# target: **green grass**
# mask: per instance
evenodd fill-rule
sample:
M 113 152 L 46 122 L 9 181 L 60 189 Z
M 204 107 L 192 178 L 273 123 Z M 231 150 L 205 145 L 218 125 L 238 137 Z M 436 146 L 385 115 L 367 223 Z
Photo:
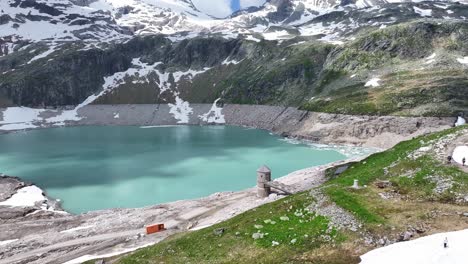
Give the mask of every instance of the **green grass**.
M 305 103 L 299 108 L 303 110 L 318 112 L 347 114 L 370 115 L 377 114 L 381 111 L 374 103 L 369 100 L 368 92 L 361 89 L 363 84 L 359 84 L 346 88 L 346 91 L 340 90 L 341 94 L 335 96 L 333 95 L 326 99 L 320 98 Z M 357 91 L 353 91 L 354 88 Z
M 359 190 L 351 189 L 354 179 L 358 179 L 361 186 L 366 185 L 370 185 L 378 179 L 391 179 L 395 184 L 398 191 L 407 194 L 412 194 L 420 198 L 424 198 L 434 200 L 441 199 L 444 195 L 436 195 L 433 191 L 435 184 L 428 180 L 427 176 L 434 175 L 438 175 L 445 178 L 450 177 L 457 183 L 450 191 L 459 191 L 468 189 L 468 174 L 461 171 L 455 167 L 445 166 L 432 158 L 425 156 L 412 160 L 407 158 L 408 154 L 422 147 L 427 142 L 438 139 L 444 136 L 467 127 L 460 127 L 420 137 L 400 143 L 390 150 L 372 155 L 364 161 L 354 164 L 337 178 L 328 181 L 324 189 L 326 194 L 339 206 L 351 212 L 359 219 L 363 222 L 371 225 L 383 223 L 384 219 L 382 215 L 379 215 L 379 209 L 374 207 L 373 199 L 376 199 L 370 191 L 365 189 Z M 416 170 L 420 170 L 411 178 L 399 177 L 407 172 Z M 448 198 L 444 198 L 445 203 Z
M 322 77 L 317 85 L 316 92 L 324 92 L 319 96 L 302 104 L 300 109 L 317 112 L 364 115 L 389 115 L 444 116 L 453 116 L 467 108 L 465 100 L 461 100 L 466 97 L 465 88 L 468 84 L 467 71 L 451 70 L 435 71 L 429 70 L 424 72 L 414 71 L 408 71 L 394 72 L 382 77 L 381 87 L 375 88 L 365 87 L 363 82 L 358 82 L 354 80 L 347 80 L 344 74 L 332 76 L 332 78 Z
M 345 209 L 351 212 L 355 215 L 362 221 L 366 223 L 382 223 L 383 219 L 378 215 L 372 212 L 367 208 L 364 202 L 360 201 L 361 197 L 349 191 L 342 188 L 327 188 L 326 193 L 336 204 Z
M 334 244 L 344 240 L 344 236 L 329 226 L 329 222 L 324 216 L 318 216 L 304 209 L 311 204 L 313 200 L 308 193 L 300 193 L 269 204 L 264 205 L 209 228 L 178 235 L 154 246 L 140 250 L 134 254 L 121 259 L 119 263 L 157 263 L 161 262 L 168 263 L 299 263 L 293 257 L 327 244 Z M 251 237 L 255 233 L 262 233 L 264 237 L 256 240 Z M 224 233 L 220 235 L 215 235 L 214 230 L 224 228 Z M 260 258 L 264 262 L 257 262 Z
M 466 193 L 468 190 L 468 179 L 467 175 L 456 167 L 449 166 L 445 166 L 427 154 L 415 160 L 406 159 L 402 161 L 396 166 L 390 169 L 388 175 L 396 189 L 403 194 L 410 195 L 416 199 L 426 199 L 436 201 L 451 202 L 455 202 L 455 193 Z M 436 187 L 436 183 L 428 178 L 435 176 L 441 179 L 449 180 L 454 183 L 452 186 L 442 193 L 434 193 L 434 188 Z

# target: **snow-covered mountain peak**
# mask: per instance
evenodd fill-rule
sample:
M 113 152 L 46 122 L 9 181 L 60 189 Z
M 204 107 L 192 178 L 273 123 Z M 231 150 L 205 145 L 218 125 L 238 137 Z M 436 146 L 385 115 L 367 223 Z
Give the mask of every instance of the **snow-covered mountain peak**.
M 263 39 L 272 39 L 281 40 L 293 38 L 298 36 L 315 38 L 333 42 L 344 41 L 346 36 L 361 27 L 382 27 L 411 19 L 432 17 L 442 19 L 465 19 L 466 15 L 459 10 L 461 4 L 452 1 L 386 0 L 269 0 L 263 6 L 242 10 L 225 19 L 217 19 L 198 10 L 191 0 L 0 0 L 0 50 L 4 53 L 5 48 L 11 52 L 18 46 L 33 42 L 47 42 L 57 45 L 63 42 L 80 41 L 93 46 L 111 42 L 122 42 L 136 35 L 166 34 L 173 40 L 178 40 L 197 36 L 216 35 L 231 38 L 242 37 L 256 41 Z

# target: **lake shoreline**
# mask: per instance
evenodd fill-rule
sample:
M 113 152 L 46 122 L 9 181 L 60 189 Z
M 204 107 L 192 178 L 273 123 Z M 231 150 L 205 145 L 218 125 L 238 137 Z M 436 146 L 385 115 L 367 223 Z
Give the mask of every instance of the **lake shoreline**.
M 284 137 L 304 139 L 323 144 L 350 145 L 379 148 L 389 148 L 402 141 L 424 134 L 443 130 L 452 127 L 456 121 L 456 117 L 416 117 L 348 115 L 310 112 L 291 107 L 256 105 L 244 105 L 226 104 L 217 112 L 213 110 L 213 104 L 190 104 L 190 112 L 186 113 L 182 122 L 174 116 L 169 105 L 162 104 L 158 105 L 135 105 L 87 105 L 76 110 L 76 113 L 71 110 L 41 110 L 37 117 L 27 122 L 10 124 L 19 127 L 30 127 L 25 129 L 47 128 L 65 126 L 162 126 L 185 125 L 214 125 L 218 124 L 263 129 Z M 0 109 L 0 125 L 4 119 L 5 109 Z M 5 130 L 0 126 L 0 133 L 8 133 L 22 129 Z M 73 112 L 76 116 L 72 116 L 69 111 Z M 54 123 L 49 120 L 59 121 Z

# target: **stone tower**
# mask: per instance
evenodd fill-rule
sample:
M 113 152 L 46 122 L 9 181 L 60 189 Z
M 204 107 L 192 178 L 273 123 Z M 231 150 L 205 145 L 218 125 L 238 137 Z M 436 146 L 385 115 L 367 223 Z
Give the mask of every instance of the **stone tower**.
M 261 198 L 264 198 L 269 196 L 271 190 L 269 186 L 265 184 L 271 181 L 271 170 L 265 165 L 261 166 L 257 171 L 257 196 Z

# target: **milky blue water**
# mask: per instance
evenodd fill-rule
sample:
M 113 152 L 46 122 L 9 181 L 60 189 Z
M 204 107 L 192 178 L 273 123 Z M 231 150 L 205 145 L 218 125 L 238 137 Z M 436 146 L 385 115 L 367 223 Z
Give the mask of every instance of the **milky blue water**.
M 291 144 L 276 136 L 270 135 L 267 131 L 225 126 L 209 126 L 199 127 L 180 126 L 176 127 L 141 128 L 137 127 L 73 127 L 38 130 L 0 135 L 0 172 L 33 182 L 46 191 L 49 196 L 62 200 L 64 209 L 75 214 L 97 209 L 139 207 L 177 200 L 201 197 L 222 191 L 234 191 L 256 186 L 256 169 L 266 163 L 272 170 L 274 179 L 296 170 L 344 159 L 344 155 L 336 151 L 319 149 L 303 144 Z

